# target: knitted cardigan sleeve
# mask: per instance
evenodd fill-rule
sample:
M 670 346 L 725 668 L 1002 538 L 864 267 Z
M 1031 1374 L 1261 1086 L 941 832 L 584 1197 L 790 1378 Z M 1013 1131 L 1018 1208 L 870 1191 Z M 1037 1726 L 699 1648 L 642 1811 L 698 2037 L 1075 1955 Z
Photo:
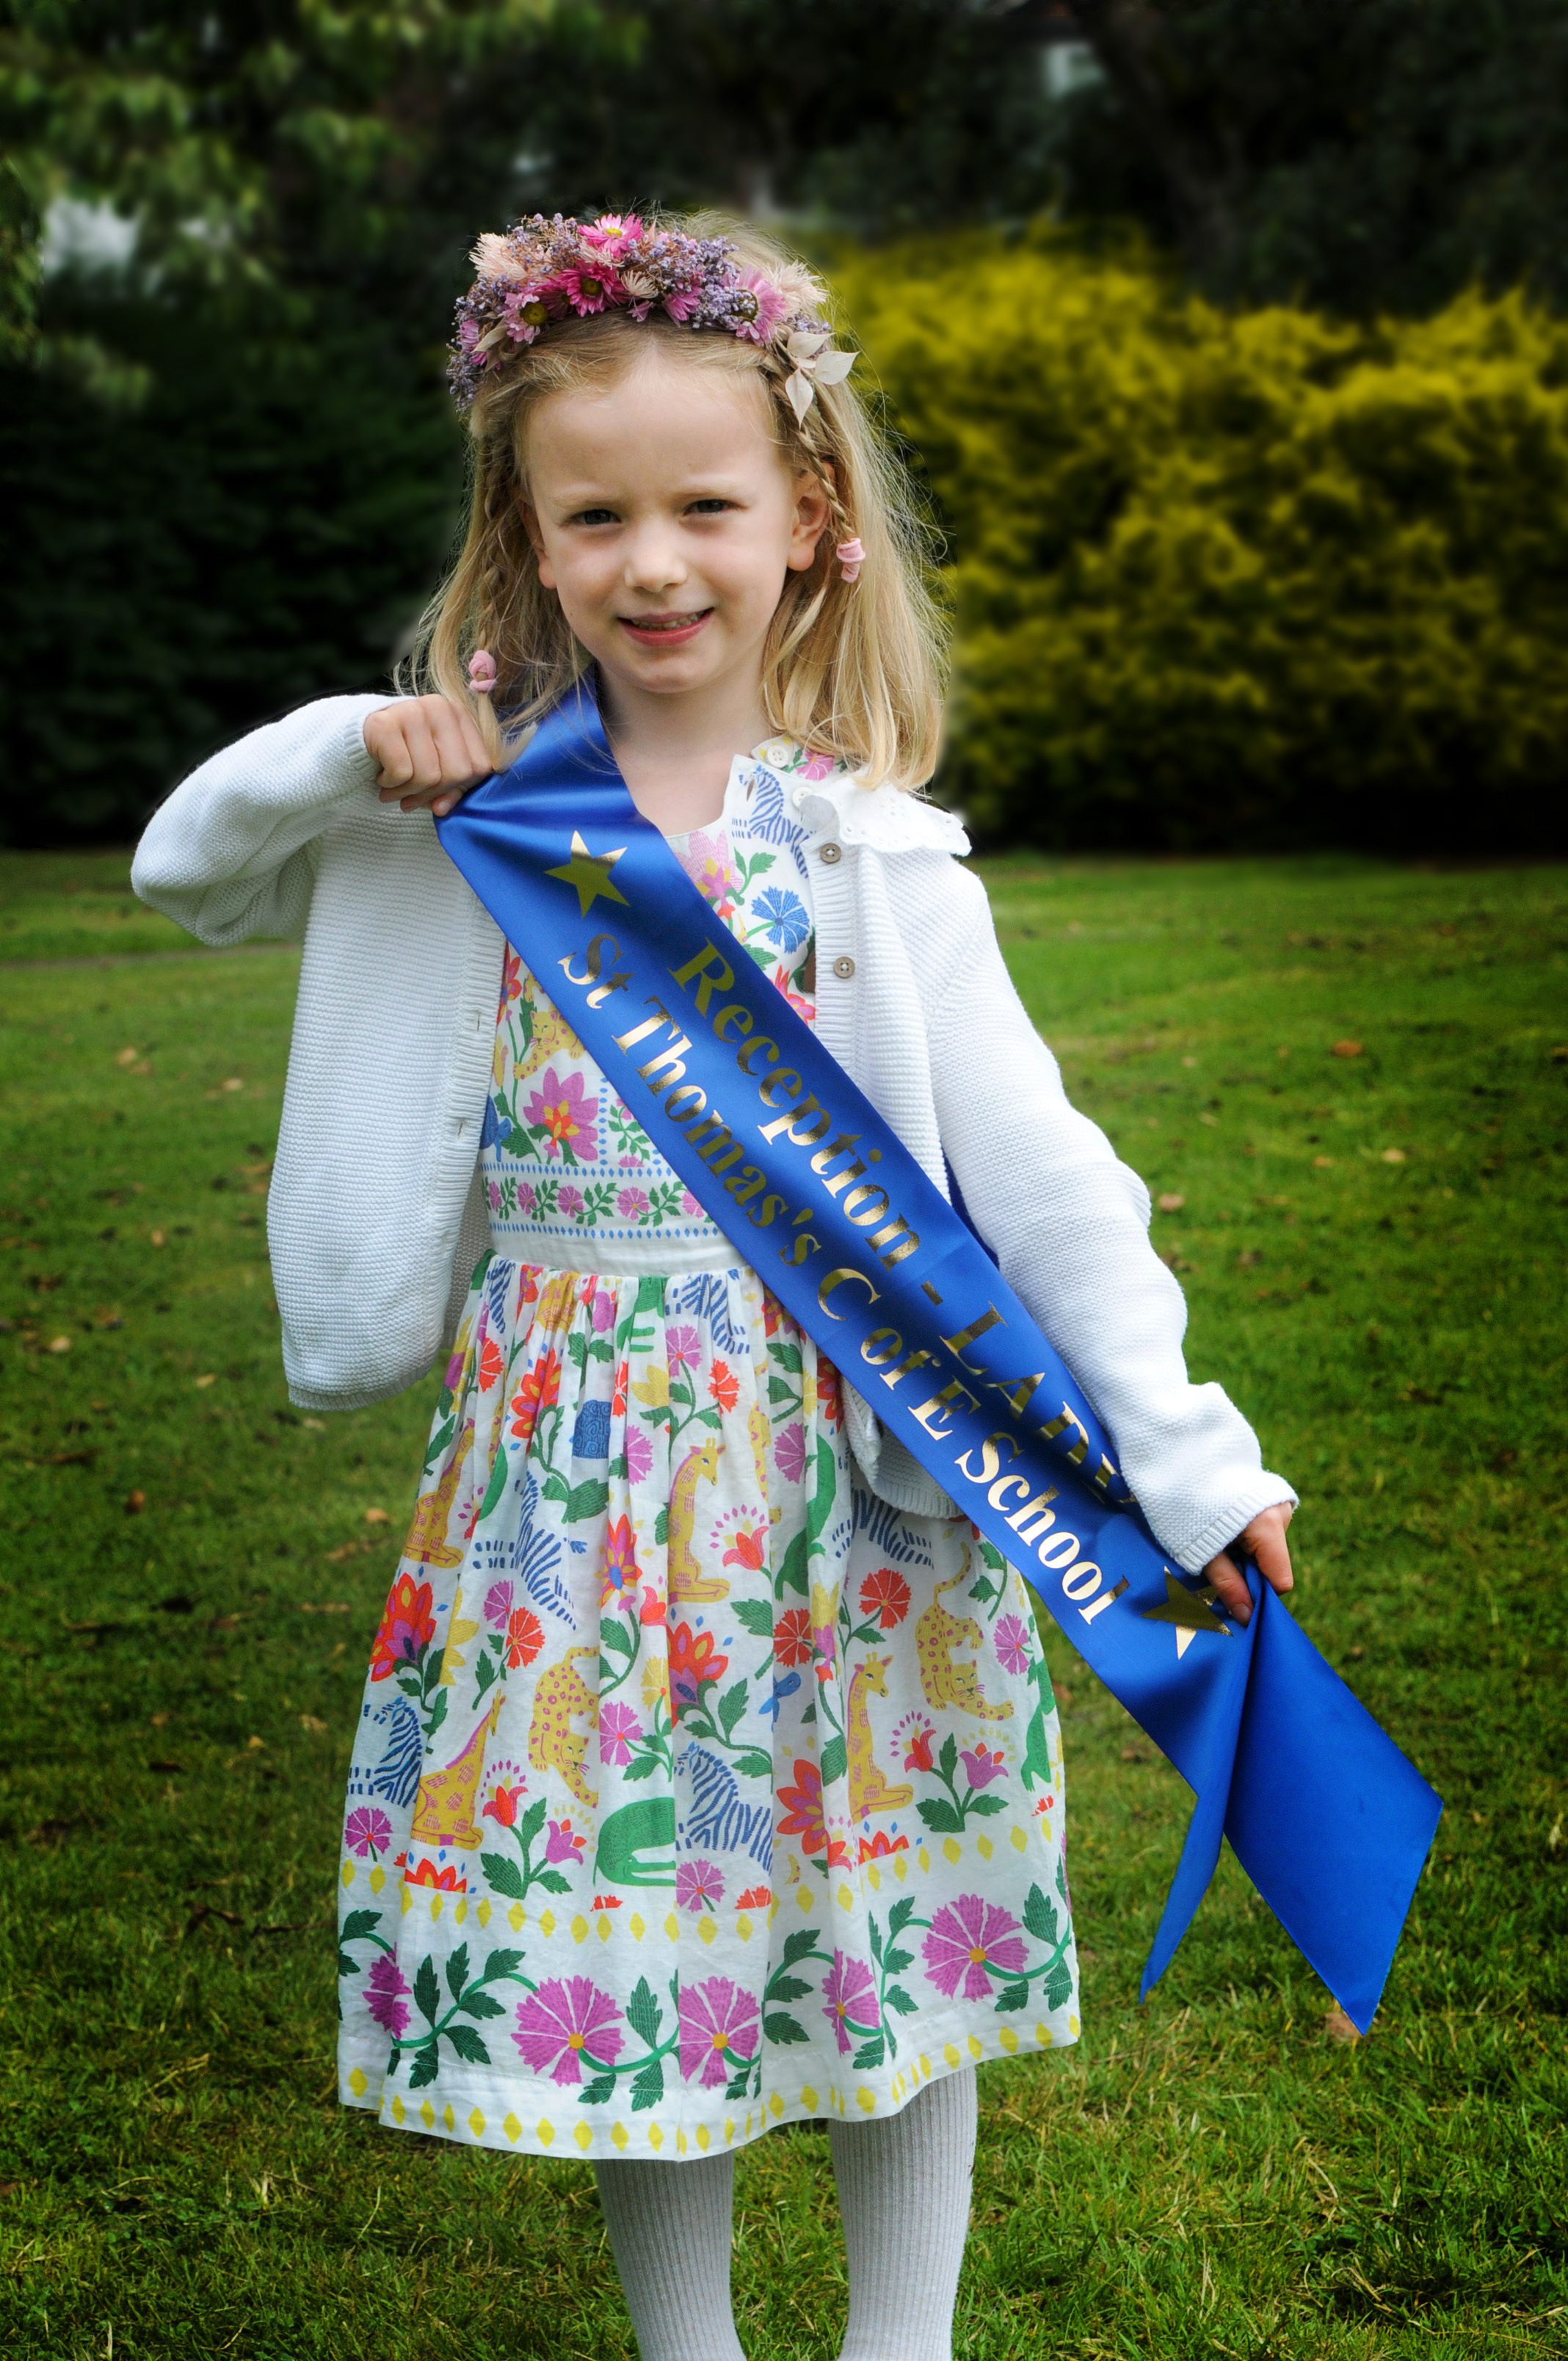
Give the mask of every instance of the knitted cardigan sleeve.
M 137 895 L 212 946 L 227 946 L 257 934 L 293 937 L 303 933 L 315 881 L 318 840 L 342 806 L 363 798 L 378 770 L 362 737 L 365 719 L 391 701 L 388 696 L 368 694 L 320 699 L 252 732 L 210 758 L 176 788 L 149 821 L 134 858 L 131 881 Z
M 1192 1383 L 1182 1353 L 1187 1307 L 1179 1286 L 1148 1241 L 1149 1193 L 1098 1126 L 1069 1103 L 1056 1060 L 1031 1023 L 1003 963 L 983 895 L 974 884 L 974 918 L 929 1026 L 932 1077 L 944 1146 L 970 1212 L 1005 1276 L 1078 1378 L 1113 1435 L 1121 1467 L 1163 1546 L 1185 1570 L 1195 1572 L 1235 1539 L 1262 1508 L 1297 1499 L 1288 1484 L 1265 1470 L 1254 1431 L 1217 1383 Z

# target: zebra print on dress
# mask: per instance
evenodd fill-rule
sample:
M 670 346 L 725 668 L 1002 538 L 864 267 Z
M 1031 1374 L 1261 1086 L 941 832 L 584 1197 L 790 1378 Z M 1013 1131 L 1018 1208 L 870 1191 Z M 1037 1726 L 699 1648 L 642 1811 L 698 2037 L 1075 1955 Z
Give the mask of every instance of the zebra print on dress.
M 745 1334 L 731 1321 L 728 1276 L 718 1271 L 696 1274 L 670 1290 L 668 1309 L 707 1321 L 715 1349 L 721 1354 L 740 1355 L 747 1349 Z
M 766 1870 L 771 1870 L 773 1834 L 772 1801 L 748 1806 L 742 1802 L 735 1773 L 719 1758 L 694 1742 L 676 1763 L 677 1784 L 688 1791 L 687 1808 L 677 1823 L 677 1852 L 699 1848 L 728 1852 L 747 1851 Z
M 873 1546 L 891 1561 L 930 1567 L 934 1562 L 930 1547 L 916 1532 L 912 1521 L 897 1509 L 857 1487 L 852 1491 L 854 1531 L 866 1532 Z
M 532 1475 L 526 1477 L 520 1523 L 511 1552 L 511 1570 L 520 1577 L 526 1593 L 535 1605 L 564 1619 L 573 1631 L 576 1629 L 576 1618 L 570 1593 L 557 1572 L 563 1554 L 560 1541 L 550 1532 L 535 1527 L 540 1488 Z
M 349 1790 L 351 1798 L 357 1792 L 386 1801 L 401 1810 L 412 1801 L 418 1786 L 422 1761 L 423 1744 L 418 1716 L 411 1701 L 399 1694 L 374 1714 L 367 1704 L 363 1710 L 375 1726 L 388 1730 L 387 1742 L 374 1769 L 350 1776 Z

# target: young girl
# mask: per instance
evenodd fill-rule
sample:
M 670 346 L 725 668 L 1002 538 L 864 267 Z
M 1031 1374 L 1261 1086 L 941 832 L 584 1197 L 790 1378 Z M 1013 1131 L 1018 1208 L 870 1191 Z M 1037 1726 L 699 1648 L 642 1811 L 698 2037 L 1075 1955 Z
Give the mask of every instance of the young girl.
M 1007 978 L 959 822 L 918 796 L 937 757 L 940 650 L 904 485 L 853 394 L 815 280 L 752 232 L 537 220 L 480 241 L 453 363 L 475 445 L 468 534 L 402 697 L 329 697 L 258 732 L 196 771 L 157 815 L 137 856 L 137 890 L 213 944 L 303 928 L 306 941 L 269 1224 L 291 1398 L 315 1410 L 367 1403 L 417 1379 L 454 1333 L 408 1543 L 374 1644 L 350 1777 L 342 1861 L 342 2096 L 392 2126 L 502 2149 L 592 2158 L 643 2361 L 735 2361 L 729 2280 L 733 2153 L 778 2123 L 827 2116 L 849 2247 L 852 2361 L 945 2361 L 967 2221 L 979 2061 L 1072 2042 L 1080 2032 L 1057 1719 L 1026 1591 L 770 1294 L 658 1152 L 558 1010 L 525 942 L 508 945 L 439 846 L 433 825 L 587 672 L 631 796 L 729 928 L 944 1188 L 949 1170 L 1001 1268 L 1091 1395 L 1163 1549 L 1247 1617 L 1235 1541 L 1285 1589 L 1290 1492 L 1219 1387 L 1187 1381 L 1180 1291 L 1147 1243 L 1147 1192 L 1064 1092 Z

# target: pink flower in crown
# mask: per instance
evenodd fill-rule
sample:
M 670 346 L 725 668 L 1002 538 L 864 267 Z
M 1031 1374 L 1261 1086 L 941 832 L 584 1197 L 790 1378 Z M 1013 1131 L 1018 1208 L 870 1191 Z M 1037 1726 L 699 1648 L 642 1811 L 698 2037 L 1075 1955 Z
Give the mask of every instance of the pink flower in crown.
M 561 273 L 557 284 L 560 291 L 580 317 L 602 313 L 607 305 L 625 302 L 626 291 L 608 261 L 604 266 L 570 269 Z
M 583 245 L 594 249 L 616 250 L 641 236 L 644 229 L 642 219 L 634 214 L 622 216 L 608 213 L 582 229 Z
M 770 341 L 778 326 L 789 313 L 789 300 L 762 274 L 754 270 L 743 274 L 741 283 L 756 301 L 756 316 L 749 322 L 738 322 L 735 332 L 740 338 L 762 346 Z
M 699 308 L 701 301 L 701 291 L 699 287 L 688 285 L 666 294 L 663 299 L 664 308 L 669 316 L 679 324 L 685 324 Z

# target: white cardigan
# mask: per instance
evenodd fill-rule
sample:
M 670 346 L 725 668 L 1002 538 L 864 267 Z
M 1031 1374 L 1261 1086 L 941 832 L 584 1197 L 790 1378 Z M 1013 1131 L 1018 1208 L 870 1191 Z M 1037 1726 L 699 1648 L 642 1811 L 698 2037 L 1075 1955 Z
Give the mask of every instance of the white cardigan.
M 134 890 L 211 945 L 304 932 L 304 950 L 268 1226 L 291 1399 L 313 1409 L 357 1407 L 422 1378 L 452 1333 L 473 1266 L 490 1242 L 477 1169 L 503 950 L 500 932 L 441 849 L 430 816 L 379 802 L 362 725 L 386 697 L 327 697 L 257 731 L 203 764 L 149 822 L 133 863 Z M 944 1148 L 976 1226 L 1109 1427 L 1121 1465 L 1163 1546 L 1181 1567 L 1197 1572 L 1263 1508 L 1296 1496 L 1262 1466 L 1255 1436 L 1217 1384 L 1191 1385 L 1183 1362 L 1184 1300 L 1148 1241 L 1149 1195 L 1095 1125 L 1068 1103 L 1055 1060 L 1030 1023 L 1000 957 L 983 887 L 952 858 L 969 848 L 953 816 L 891 787 L 868 792 L 838 774 L 791 790 L 808 836 L 817 939 L 817 1033 L 945 1194 Z M 881 1495 L 912 1513 L 946 1513 L 951 1505 L 850 1389 L 850 1435 L 864 1475 Z

